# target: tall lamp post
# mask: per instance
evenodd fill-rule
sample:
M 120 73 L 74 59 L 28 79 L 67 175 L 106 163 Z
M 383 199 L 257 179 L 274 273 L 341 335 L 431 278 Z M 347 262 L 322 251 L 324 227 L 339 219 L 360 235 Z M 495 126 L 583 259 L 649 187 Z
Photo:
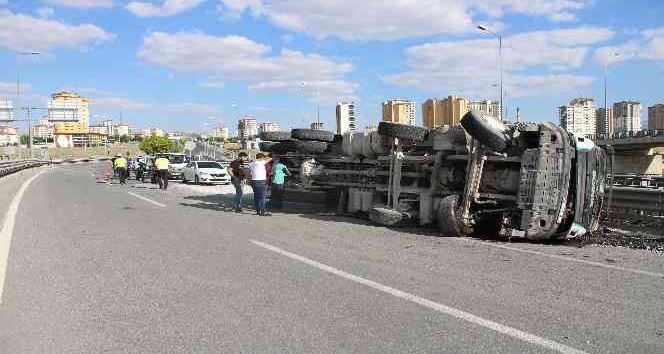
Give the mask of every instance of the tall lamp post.
M 607 75 L 608 67 L 610 59 L 621 55 L 617 52 L 613 52 L 609 57 L 606 62 L 603 69 L 604 93 L 604 122 L 605 130 L 603 133 L 609 134 L 609 120 L 607 94 Z
M 320 126 L 320 114 L 319 95 L 319 90 L 317 87 L 315 90 L 316 110 L 316 118 L 317 128 L 321 127 Z M 302 82 L 298 85 L 304 89 L 306 87 L 307 83 L 308 82 Z
M 491 34 L 497 38 L 499 47 L 499 75 L 500 97 L 500 114 L 499 118 L 502 122 L 503 118 L 503 76 L 502 53 L 502 36 L 494 31 L 483 25 L 478 25 L 477 28 L 482 31 L 484 31 Z
M 21 93 L 20 86 L 20 78 L 21 58 L 24 56 L 33 56 L 40 55 L 40 52 L 32 51 L 27 51 L 23 52 L 17 52 L 18 60 L 16 82 L 17 83 L 16 90 L 16 94 L 17 98 L 15 107 L 17 107 L 20 113 L 20 97 Z M 29 140 L 28 142 L 29 156 L 32 157 L 32 133 L 31 120 L 28 116 L 28 130 Z

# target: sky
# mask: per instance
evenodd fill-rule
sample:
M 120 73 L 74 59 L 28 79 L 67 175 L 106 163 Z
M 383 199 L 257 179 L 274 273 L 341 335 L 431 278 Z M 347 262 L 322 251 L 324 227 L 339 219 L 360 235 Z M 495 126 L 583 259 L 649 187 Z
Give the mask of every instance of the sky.
M 603 106 L 603 72 L 607 69 L 609 102 L 635 100 L 642 102 L 642 121 L 646 121 L 647 107 L 664 100 L 664 1 L 630 0 L 360 0 L 0 0 L 0 98 L 15 100 L 17 75 L 21 82 L 21 106 L 44 107 L 51 93 L 61 90 L 75 91 L 91 99 L 91 121 L 99 121 L 106 117 L 124 120 L 136 128 L 153 127 L 184 131 L 205 131 L 217 126 L 228 126 L 234 131 L 238 117 L 249 116 L 281 124 L 282 128 L 305 127 L 315 119 L 316 105 L 320 106 L 321 119 L 331 131 L 335 129 L 335 103 L 344 100 L 356 101 L 359 127 L 380 121 L 380 103 L 395 98 L 417 101 L 418 120 L 421 124 L 420 104 L 427 99 L 455 94 L 472 99 L 498 99 L 499 63 L 497 34 L 502 36 L 504 96 L 508 119 L 512 119 L 518 106 L 523 121 L 557 121 L 557 107 L 576 97 L 591 97 Z M 39 51 L 38 57 L 17 54 L 26 51 Z M 478 30 L 477 25 L 487 26 L 492 32 Z

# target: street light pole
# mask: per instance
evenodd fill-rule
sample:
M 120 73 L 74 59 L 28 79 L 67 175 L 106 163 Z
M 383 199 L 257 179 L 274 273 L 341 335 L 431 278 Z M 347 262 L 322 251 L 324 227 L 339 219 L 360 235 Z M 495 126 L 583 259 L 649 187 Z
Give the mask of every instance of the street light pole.
M 477 28 L 483 31 L 490 33 L 498 39 L 499 53 L 499 69 L 498 67 L 499 73 L 500 99 L 500 112 L 499 119 L 503 122 L 503 109 L 504 111 L 503 102 L 503 80 L 502 45 L 502 36 L 495 32 L 491 30 L 487 27 L 482 25 L 478 25 Z
M 40 52 L 34 52 L 18 52 L 17 73 L 17 79 L 16 96 L 17 96 L 15 108 L 14 112 L 20 112 L 20 80 L 21 58 L 24 56 L 40 55 Z M 29 139 L 28 144 L 29 156 L 32 157 L 32 130 L 31 124 L 30 109 L 28 109 L 28 131 Z M 16 116 L 15 119 L 19 119 Z

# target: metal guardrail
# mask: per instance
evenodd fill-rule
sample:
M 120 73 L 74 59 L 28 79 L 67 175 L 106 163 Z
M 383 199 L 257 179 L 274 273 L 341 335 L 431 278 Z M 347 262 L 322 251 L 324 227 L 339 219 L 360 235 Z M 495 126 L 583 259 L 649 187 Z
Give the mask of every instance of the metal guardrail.
M 607 186 L 606 197 L 611 191 L 612 199 L 610 209 L 608 212 L 609 220 L 620 221 L 638 222 L 643 225 L 658 226 L 664 226 L 664 188 L 633 187 Z
M 45 164 L 49 164 L 49 161 L 37 159 L 26 159 L 24 160 L 20 160 L 0 161 L 0 177 L 1 177 L 29 168 L 41 166 Z
M 664 175 L 658 174 L 617 174 L 613 175 L 608 175 L 607 180 L 609 184 L 615 187 L 624 187 L 647 188 L 664 188 Z

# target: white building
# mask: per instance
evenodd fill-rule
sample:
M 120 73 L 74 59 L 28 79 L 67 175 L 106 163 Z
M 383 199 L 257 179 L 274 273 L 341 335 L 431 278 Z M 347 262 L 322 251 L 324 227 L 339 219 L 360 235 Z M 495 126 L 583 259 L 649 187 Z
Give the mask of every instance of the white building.
M 258 129 L 259 133 L 270 132 L 279 131 L 281 126 L 277 123 L 269 122 L 264 122 L 259 124 L 259 128 Z
M 338 102 L 336 106 L 336 112 L 337 134 L 343 134 L 347 132 L 354 132 L 356 129 L 356 108 L 354 102 Z
M 19 143 L 18 131 L 17 127 L 5 125 L 0 125 L 0 146 L 9 146 L 18 145 Z
M 122 124 L 115 125 L 113 128 L 113 135 L 118 136 L 129 136 L 130 134 L 130 129 L 129 125 L 120 123 Z
M 587 137 L 596 135 L 596 111 L 597 107 L 595 101 L 591 98 L 576 98 L 569 102 L 570 105 L 559 107 L 559 116 L 561 126 L 569 132 L 571 132 L 579 136 Z
M 213 134 L 213 137 L 223 140 L 227 140 L 230 136 L 230 131 L 228 127 L 219 127 L 217 128 L 216 128 Z
M 613 108 L 613 113 L 615 121 L 615 132 L 620 133 L 637 132 L 641 130 L 641 123 L 640 119 L 641 103 L 634 101 L 623 101 L 614 103 Z
M 255 118 L 249 117 L 244 117 L 238 120 L 238 135 L 241 140 L 248 140 L 258 135 L 257 123 Z
M 41 119 L 38 124 L 32 125 L 32 134 L 34 138 L 41 139 L 54 139 L 54 124 L 48 120 L 48 117 L 44 117 L 46 118 Z
M 7 99 L 0 99 L 0 121 L 9 121 L 14 119 L 14 109 L 12 101 L 11 101 Z
M 491 100 L 470 100 L 469 103 L 469 109 L 482 112 L 486 115 L 498 118 L 500 114 L 500 102 Z

